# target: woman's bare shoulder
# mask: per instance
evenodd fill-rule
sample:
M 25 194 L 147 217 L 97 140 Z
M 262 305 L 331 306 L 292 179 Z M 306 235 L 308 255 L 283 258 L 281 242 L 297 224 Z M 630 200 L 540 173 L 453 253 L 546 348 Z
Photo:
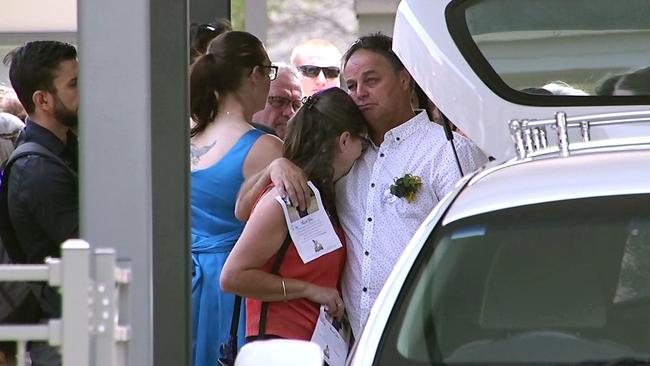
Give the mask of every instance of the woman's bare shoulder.
M 275 159 L 282 157 L 282 141 L 278 138 L 271 135 L 265 134 L 260 136 L 251 149 L 244 165 L 244 176 L 248 177 L 253 175 L 265 168 Z
M 276 136 L 268 134 L 263 134 L 265 135 L 260 136 L 255 145 L 254 148 L 265 151 L 277 152 L 281 155 L 283 142 Z
M 280 195 L 278 190 L 274 187 L 263 194 L 253 209 L 247 225 L 259 225 L 262 227 L 280 229 L 284 226 L 285 220 L 283 210 L 280 203 L 275 199 Z

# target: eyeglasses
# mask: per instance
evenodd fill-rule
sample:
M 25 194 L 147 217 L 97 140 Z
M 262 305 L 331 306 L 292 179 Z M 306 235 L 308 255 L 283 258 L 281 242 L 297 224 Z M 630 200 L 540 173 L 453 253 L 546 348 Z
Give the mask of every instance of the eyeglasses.
M 278 72 L 278 66 L 270 65 L 256 65 L 259 66 L 261 68 L 265 69 L 269 69 L 269 79 L 272 81 L 276 79 Z
M 338 77 L 340 73 L 340 69 L 337 67 L 322 67 L 310 65 L 304 65 L 296 67 L 305 77 L 314 78 L 318 76 L 322 70 L 325 77 L 329 79 L 333 79 Z
M 294 112 L 298 110 L 302 105 L 302 100 L 291 100 L 287 98 L 279 96 L 270 96 L 266 99 L 270 105 L 275 108 L 282 109 L 286 108 L 289 104 Z

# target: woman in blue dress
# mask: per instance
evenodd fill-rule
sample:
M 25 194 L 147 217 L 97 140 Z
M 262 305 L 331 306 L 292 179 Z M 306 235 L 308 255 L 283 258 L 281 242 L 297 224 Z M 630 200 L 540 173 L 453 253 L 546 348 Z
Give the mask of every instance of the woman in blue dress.
M 237 195 L 243 181 L 268 166 L 273 159 L 281 156 L 282 143 L 276 137 L 264 134 L 251 126 L 251 118 L 254 113 L 264 108 L 271 82 L 277 74 L 277 68 L 272 65 L 262 43 L 254 36 L 245 32 L 232 31 L 220 35 L 211 42 L 207 53 L 193 64 L 190 73 L 190 89 L 191 111 L 193 123 L 191 130 L 191 170 L 192 258 L 193 262 L 192 295 L 193 335 L 193 361 L 195 366 L 215 366 L 219 355 L 219 346 L 228 338 L 234 303 L 234 295 L 221 292 L 219 284 L 220 272 L 225 261 L 242 231 L 244 224 L 236 218 L 234 212 Z M 243 343 L 244 318 L 242 313 L 240 328 L 240 344 Z

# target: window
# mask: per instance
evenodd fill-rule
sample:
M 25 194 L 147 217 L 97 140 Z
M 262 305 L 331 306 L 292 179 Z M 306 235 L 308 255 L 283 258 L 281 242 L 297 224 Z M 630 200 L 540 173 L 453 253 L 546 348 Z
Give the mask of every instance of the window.
M 453 37 L 468 61 L 489 87 L 508 99 L 516 98 L 518 94 L 569 96 L 650 95 L 650 2 L 645 0 L 482 0 L 458 2 L 448 10 Z
M 525 363 L 573 363 L 589 360 L 608 360 L 650 354 L 650 211 L 650 195 L 626 195 L 572 200 L 532 205 L 492 212 L 461 220 L 436 229 L 421 252 L 392 311 L 377 356 L 379 365 L 462 364 L 479 362 L 483 364 Z

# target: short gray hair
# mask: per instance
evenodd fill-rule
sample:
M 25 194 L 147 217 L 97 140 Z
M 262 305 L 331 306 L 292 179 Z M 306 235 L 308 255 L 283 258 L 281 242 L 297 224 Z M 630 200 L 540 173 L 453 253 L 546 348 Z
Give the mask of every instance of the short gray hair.
M 299 80 L 299 76 L 298 72 L 296 68 L 284 62 L 276 62 L 272 64 L 278 67 L 278 76 L 282 73 L 291 73 L 295 78 Z

